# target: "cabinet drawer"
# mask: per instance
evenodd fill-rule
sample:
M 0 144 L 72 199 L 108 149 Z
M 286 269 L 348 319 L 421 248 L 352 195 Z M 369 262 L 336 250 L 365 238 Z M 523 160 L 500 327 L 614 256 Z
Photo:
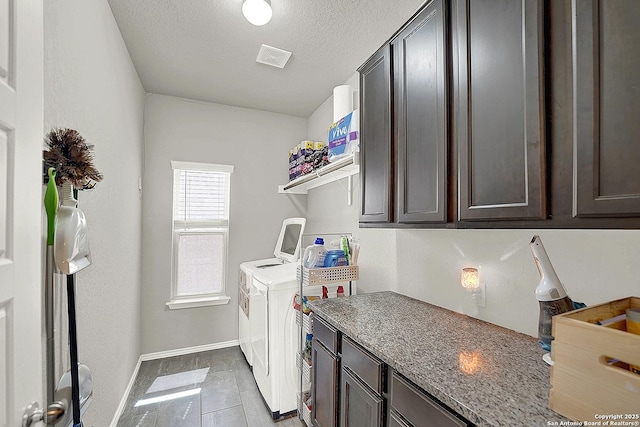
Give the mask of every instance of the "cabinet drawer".
M 315 316 L 313 318 L 313 332 L 314 338 L 322 343 L 328 350 L 334 354 L 339 354 L 338 341 L 338 333 L 337 329 L 327 323 L 322 318 Z
M 366 384 L 379 394 L 382 394 L 382 383 L 384 363 L 372 355 L 346 336 L 343 336 L 342 345 L 342 356 L 343 366 L 348 368 L 354 373 Z
M 415 427 L 429 427 L 433 426 L 444 427 L 466 427 L 467 424 L 450 413 L 439 404 L 413 385 L 393 372 L 391 388 L 391 407 L 394 409 Z

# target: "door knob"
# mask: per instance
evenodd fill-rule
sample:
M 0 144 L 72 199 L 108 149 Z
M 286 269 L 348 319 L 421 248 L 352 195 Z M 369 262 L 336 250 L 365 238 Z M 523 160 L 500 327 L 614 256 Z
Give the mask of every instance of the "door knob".
M 50 404 L 47 408 L 46 412 L 42 409 L 39 408 L 39 404 L 35 401 L 26 406 L 22 419 L 22 427 L 30 427 L 35 423 L 43 421 L 48 425 L 55 425 L 64 415 L 68 406 L 63 402 L 57 401 Z

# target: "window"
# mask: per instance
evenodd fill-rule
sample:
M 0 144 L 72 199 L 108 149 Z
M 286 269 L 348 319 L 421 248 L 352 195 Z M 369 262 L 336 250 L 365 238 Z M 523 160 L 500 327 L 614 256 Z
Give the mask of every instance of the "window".
M 221 304 L 226 304 L 231 298 L 225 294 L 226 270 L 229 224 L 230 178 L 234 166 L 172 161 L 173 174 L 173 239 L 172 262 L 172 286 L 171 301 L 166 304 L 172 309 Z

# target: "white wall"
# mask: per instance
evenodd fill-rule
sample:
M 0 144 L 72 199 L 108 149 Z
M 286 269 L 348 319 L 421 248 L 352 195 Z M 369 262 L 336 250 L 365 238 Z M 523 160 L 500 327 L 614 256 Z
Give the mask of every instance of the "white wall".
M 106 0 L 58 0 L 44 2 L 45 46 L 45 133 L 54 127 L 73 127 L 91 144 L 95 145 L 95 166 L 104 174 L 104 180 L 92 190 L 79 193 L 79 203 L 87 218 L 93 260 L 92 265 L 78 274 L 76 295 L 79 349 L 79 360 L 92 370 L 94 398 L 83 421 L 86 426 L 104 426 L 109 425 L 140 355 L 140 315 L 141 200 L 137 183 L 142 166 L 144 92 Z M 66 313 L 66 302 L 57 307 Z
M 360 190 L 358 178 L 354 182 L 354 205 L 348 206 L 346 202 L 346 179 L 310 191 L 308 197 L 308 232 L 350 232 L 361 241 L 359 292 L 391 290 L 437 305 L 537 337 L 538 307 L 534 294 L 539 278 L 528 244 L 534 234 L 540 235 L 558 275 L 563 282 L 571 298 L 592 305 L 628 296 L 640 294 L 640 283 L 634 270 L 640 258 L 640 230 L 458 230 L 436 229 L 382 229 L 358 228 Z M 461 267 L 479 267 L 482 282 L 486 283 L 486 308 L 477 308 L 470 295 L 458 284 Z M 333 104 L 329 101 L 318 108 L 309 119 L 310 139 L 323 138 L 317 133 L 331 124 Z M 349 84 L 358 85 L 351 78 Z
M 158 95 L 147 95 L 145 114 L 145 168 L 143 185 L 143 255 L 142 352 L 147 353 L 229 341 L 238 339 L 237 283 L 239 264 L 244 261 L 273 257 L 273 251 L 283 218 L 305 215 L 306 196 L 277 195 L 277 186 L 288 181 L 288 150 L 305 137 L 307 130 L 305 119 L 285 115 Z M 235 165 L 235 170 L 231 177 L 230 222 L 227 287 L 231 301 L 227 305 L 175 310 L 170 310 L 165 304 L 170 299 L 171 279 L 171 246 L 172 178 L 171 160 L 189 161 Z

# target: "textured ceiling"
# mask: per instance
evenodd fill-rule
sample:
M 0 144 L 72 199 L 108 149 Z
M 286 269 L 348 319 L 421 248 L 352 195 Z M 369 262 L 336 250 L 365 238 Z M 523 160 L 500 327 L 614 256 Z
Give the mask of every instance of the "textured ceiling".
M 108 0 L 144 88 L 148 92 L 307 117 L 332 94 L 333 87 L 344 83 L 366 59 L 418 10 L 425 0 L 272 0 L 273 18 L 266 26 L 256 27 L 246 21 L 241 12 L 242 0 Z M 279 69 L 255 62 L 261 43 L 294 52 L 285 68 Z

